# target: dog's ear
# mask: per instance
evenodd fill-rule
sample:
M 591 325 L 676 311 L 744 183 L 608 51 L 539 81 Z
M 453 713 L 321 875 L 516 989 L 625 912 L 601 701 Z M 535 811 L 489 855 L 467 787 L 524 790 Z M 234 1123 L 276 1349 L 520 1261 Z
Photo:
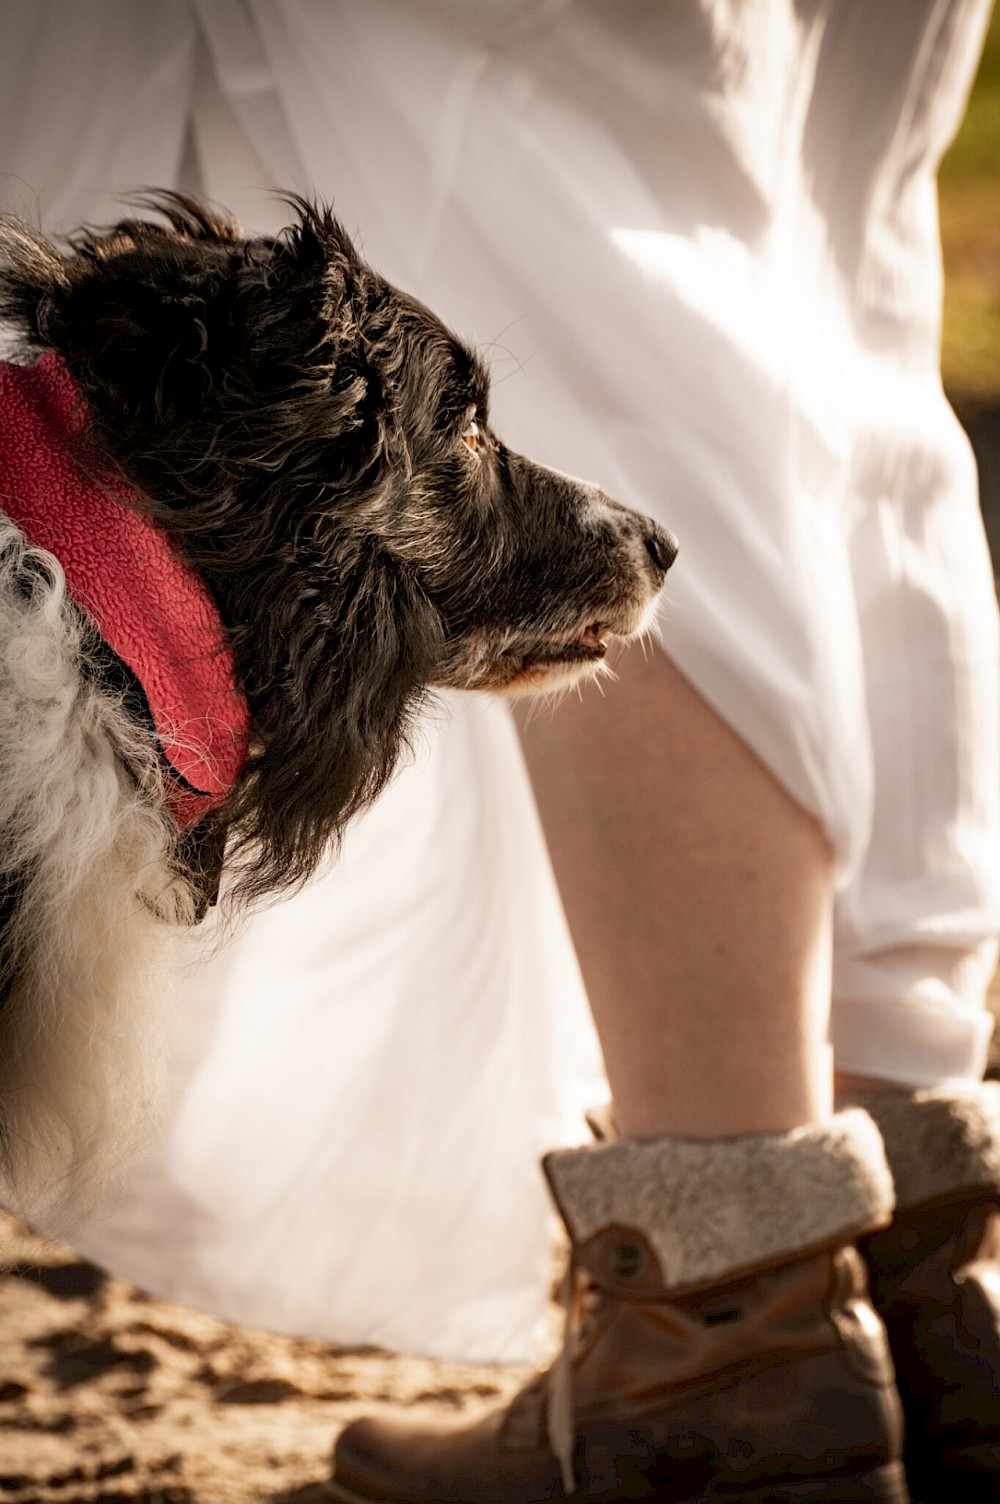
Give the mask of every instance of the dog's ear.
M 227 854 L 238 870 L 237 890 L 242 897 L 254 898 L 304 881 L 340 835 L 348 821 L 375 800 L 391 776 L 441 652 L 443 637 L 441 619 L 410 572 L 371 545 L 356 560 L 349 576 L 337 582 L 329 614 L 316 603 L 276 624 L 275 645 L 281 644 L 270 686 L 261 681 L 251 695 L 260 749 L 250 757 L 233 797 L 234 836 Z
M 289 391 L 300 398 L 310 377 L 334 378 L 334 386 L 342 387 L 365 366 L 359 322 L 377 279 L 360 259 L 349 236 L 328 209 L 293 195 L 287 201 L 298 218 L 278 239 L 268 242 L 261 274 L 245 277 L 233 315 L 242 340 L 237 368 L 230 370 L 230 381 L 238 383 L 243 375 L 250 381 L 256 401 L 263 395 L 278 400 Z M 260 241 L 253 248 L 261 256 Z
M 244 245 L 237 224 L 180 195 L 150 194 L 140 202 L 162 213 L 167 224 L 130 218 L 105 231 L 83 230 L 69 239 L 69 251 L 58 250 L 30 227 L 7 221 L 0 228 L 0 309 L 20 330 L 29 346 L 57 349 L 88 389 L 106 394 L 109 404 L 128 413 L 158 404 L 167 407 L 178 367 L 187 367 L 187 389 L 196 394 L 200 383 L 190 375 L 197 369 L 211 322 L 208 312 L 225 288 L 232 267 L 242 257 Z
M 349 300 L 352 271 L 359 266 L 349 239 L 326 210 L 297 200 L 298 223 L 283 237 L 245 240 L 235 222 L 177 193 L 150 193 L 139 202 L 163 215 L 167 224 L 131 218 L 104 232 L 82 231 L 70 240 L 70 253 L 62 254 L 29 227 L 7 221 L 0 229 L 0 311 L 19 328 L 29 345 L 58 349 L 95 405 L 144 427 L 181 425 L 218 405 L 232 413 L 234 402 L 277 400 L 316 366 L 329 363 L 331 317 Z

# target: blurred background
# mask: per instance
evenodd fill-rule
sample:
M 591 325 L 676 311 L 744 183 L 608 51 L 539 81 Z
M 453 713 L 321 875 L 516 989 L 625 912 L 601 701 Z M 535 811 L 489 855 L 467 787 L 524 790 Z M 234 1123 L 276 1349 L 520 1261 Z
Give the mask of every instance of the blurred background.
M 996 574 L 1000 576 L 1000 13 L 995 13 L 965 122 L 941 169 L 940 180 L 941 226 L 946 276 L 942 364 L 946 389 L 971 438 L 979 465 L 983 508 Z

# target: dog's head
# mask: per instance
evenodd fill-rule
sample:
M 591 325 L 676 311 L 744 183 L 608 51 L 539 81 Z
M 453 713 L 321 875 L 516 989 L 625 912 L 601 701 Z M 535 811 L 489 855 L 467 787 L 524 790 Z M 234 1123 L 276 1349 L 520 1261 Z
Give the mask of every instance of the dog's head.
M 676 546 L 668 533 L 589 486 L 546 469 L 505 448 L 489 426 L 487 374 L 480 360 L 429 311 L 372 272 L 329 212 L 296 200 L 297 222 L 279 239 L 245 239 L 236 225 L 187 198 L 159 194 L 146 201 L 166 222 L 129 219 L 107 233 L 81 232 L 63 253 L 21 226 L 0 229 L 0 313 L 17 323 L 29 347 L 58 349 L 88 399 L 100 448 L 139 490 L 213 593 L 228 631 L 251 715 L 253 750 L 226 813 L 256 850 L 255 891 L 302 878 L 347 818 L 377 794 L 390 774 L 412 711 L 433 685 L 511 691 L 555 687 L 596 671 L 610 635 L 629 636 L 646 626 Z

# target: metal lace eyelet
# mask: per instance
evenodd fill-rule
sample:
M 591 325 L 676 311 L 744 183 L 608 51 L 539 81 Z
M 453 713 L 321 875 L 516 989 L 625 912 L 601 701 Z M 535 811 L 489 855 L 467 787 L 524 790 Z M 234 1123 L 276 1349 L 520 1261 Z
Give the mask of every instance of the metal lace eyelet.
M 611 1264 L 615 1276 L 624 1280 L 630 1280 L 634 1278 L 641 1272 L 644 1262 L 642 1250 L 633 1244 L 624 1242 L 616 1245 L 611 1256 Z

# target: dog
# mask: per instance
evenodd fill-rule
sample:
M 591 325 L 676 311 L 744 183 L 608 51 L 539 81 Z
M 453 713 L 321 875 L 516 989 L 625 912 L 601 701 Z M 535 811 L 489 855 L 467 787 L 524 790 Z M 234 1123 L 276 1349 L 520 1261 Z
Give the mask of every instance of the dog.
M 70 236 L 61 249 L 20 221 L 0 220 L 0 314 L 18 342 L 0 372 L 0 1151 L 0 1200 L 25 1217 L 65 1231 L 141 1137 L 155 1098 L 158 1024 L 177 927 L 196 923 L 216 896 L 223 857 L 234 904 L 248 904 L 297 887 L 390 778 L 420 704 L 438 687 L 521 694 L 572 684 L 600 670 L 610 639 L 644 631 L 677 547 L 670 533 L 590 486 L 509 451 L 490 427 L 488 377 L 482 360 L 425 307 L 371 270 L 325 205 L 290 198 L 294 223 L 278 238 L 246 238 L 233 220 L 185 195 L 143 194 L 134 219 Z

